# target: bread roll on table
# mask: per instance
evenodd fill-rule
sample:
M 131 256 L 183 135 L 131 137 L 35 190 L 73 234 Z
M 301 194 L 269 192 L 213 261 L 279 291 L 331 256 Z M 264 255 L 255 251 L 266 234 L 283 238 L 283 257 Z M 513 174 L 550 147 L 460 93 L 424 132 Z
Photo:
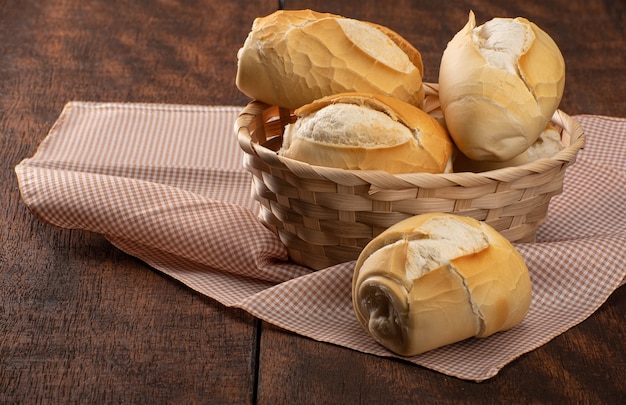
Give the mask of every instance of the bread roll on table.
M 475 219 L 447 214 L 424 214 L 401 221 L 376 237 L 364 248 L 355 265 L 352 289 L 353 304 L 358 320 L 376 341 L 395 353 L 405 356 L 415 355 L 472 337 L 484 337 L 512 328 L 520 323 L 529 309 L 531 297 L 531 284 L 528 270 L 522 258 L 509 241 L 491 227 Z

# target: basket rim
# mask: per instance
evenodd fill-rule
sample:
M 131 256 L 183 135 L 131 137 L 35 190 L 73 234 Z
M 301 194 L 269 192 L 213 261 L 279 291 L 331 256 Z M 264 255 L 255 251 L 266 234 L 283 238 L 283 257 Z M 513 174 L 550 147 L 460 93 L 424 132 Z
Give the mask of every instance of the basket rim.
M 249 126 L 258 114 L 270 108 L 280 108 L 253 100 L 240 112 L 234 127 L 241 147 L 245 153 L 256 156 L 268 165 L 282 169 L 287 169 L 299 177 L 332 181 L 339 184 L 351 186 L 369 184 L 376 190 L 388 190 L 419 187 L 424 188 L 438 188 L 457 185 L 471 187 L 494 182 L 511 182 L 530 175 L 544 173 L 564 164 L 572 164 L 576 159 L 577 154 L 585 145 L 585 135 L 580 123 L 563 111 L 557 109 L 550 121 L 563 130 L 562 138 L 569 138 L 569 145 L 551 157 L 543 158 L 522 165 L 481 172 L 425 173 L 410 173 L 394 174 L 379 170 L 351 170 L 311 165 L 311 164 L 282 156 L 276 152 L 252 140 Z M 427 100 L 424 111 L 431 113 L 441 107 L 438 101 L 438 85 L 434 83 L 424 83 Z

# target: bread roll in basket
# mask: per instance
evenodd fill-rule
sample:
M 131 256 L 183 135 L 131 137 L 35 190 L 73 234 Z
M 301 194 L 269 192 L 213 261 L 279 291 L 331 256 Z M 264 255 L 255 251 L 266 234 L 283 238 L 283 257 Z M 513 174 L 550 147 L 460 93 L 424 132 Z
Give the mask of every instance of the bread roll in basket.
M 413 215 L 436 212 L 456 214 L 484 221 L 512 242 L 533 242 L 539 225 L 545 220 L 550 199 L 561 192 L 566 168 L 574 162 L 578 152 L 584 145 L 584 133 L 579 123 L 562 111 L 556 110 L 551 122 L 559 131 L 565 148 L 550 158 L 543 158 L 527 164 L 478 173 L 468 172 L 436 174 L 425 173 L 395 174 L 373 170 L 345 170 L 311 165 L 279 155 L 284 127 L 296 120 L 292 111 L 252 100 L 240 113 L 235 124 L 238 141 L 244 152 L 244 166 L 252 175 L 252 196 L 260 203 L 259 220 L 276 234 L 286 246 L 293 261 L 314 269 L 320 269 L 343 262 L 356 260 L 367 243 L 390 226 Z M 426 93 L 424 110 L 435 116 L 441 116 L 437 84 L 424 83 Z

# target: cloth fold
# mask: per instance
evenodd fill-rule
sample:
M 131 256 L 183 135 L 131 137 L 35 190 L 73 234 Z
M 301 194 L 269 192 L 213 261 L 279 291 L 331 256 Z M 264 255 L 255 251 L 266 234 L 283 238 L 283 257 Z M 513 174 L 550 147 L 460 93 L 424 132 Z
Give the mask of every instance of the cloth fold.
M 315 272 L 290 262 L 282 242 L 257 220 L 258 205 L 250 196 L 250 176 L 241 166 L 242 153 L 231 130 L 241 107 L 72 102 L 67 105 L 34 156 L 21 162 L 15 169 L 24 202 L 36 217 L 55 226 L 93 231 L 105 235 L 113 245 L 226 306 L 241 308 L 261 319 L 304 336 L 379 356 L 398 357 L 375 343 L 359 325 L 353 312 L 350 289 L 354 262 L 344 263 Z M 537 244 L 515 244 L 528 265 L 533 283 L 533 298 L 529 314 L 517 328 L 483 339 L 471 339 L 404 360 L 462 379 L 481 381 L 495 376 L 501 368 L 519 356 L 538 347 L 590 316 L 626 278 L 626 260 L 623 253 L 626 237 L 626 119 L 583 115 L 577 117 L 587 134 L 587 145 L 566 174 L 563 194 L 552 198 L 546 223 L 539 228 Z

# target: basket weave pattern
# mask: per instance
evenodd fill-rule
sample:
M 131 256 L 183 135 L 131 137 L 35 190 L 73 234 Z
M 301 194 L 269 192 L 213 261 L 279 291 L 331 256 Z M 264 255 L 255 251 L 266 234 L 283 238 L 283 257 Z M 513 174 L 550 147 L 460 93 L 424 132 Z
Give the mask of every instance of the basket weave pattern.
M 318 269 L 357 258 L 363 248 L 371 239 L 396 222 L 414 215 L 430 212 L 440 212 L 468 216 L 488 223 L 512 242 L 534 242 L 537 226 L 545 219 L 550 199 L 561 192 L 566 168 L 575 161 L 577 153 L 584 146 L 584 135 L 579 123 L 561 111 L 556 111 L 551 122 L 561 129 L 561 136 L 566 148 L 551 158 L 538 160 L 529 164 L 480 173 L 416 174 L 392 174 L 380 171 L 346 170 L 314 166 L 277 155 L 282 143 L 282 133 L 285 126 L 295 121 L 295 117 L 289 110 L 253 101 L 242 110 L 235 125 L 239 143 L 244 151 L 244 166 L 252 175 L 252 196 L 259 201 L 261 207 L 259 216 L 262 223 L 281 238 L 294 262 Z M 427 97 L 425 110 L 436 115 L 438 111 L 437 86 L 426 84 Z

